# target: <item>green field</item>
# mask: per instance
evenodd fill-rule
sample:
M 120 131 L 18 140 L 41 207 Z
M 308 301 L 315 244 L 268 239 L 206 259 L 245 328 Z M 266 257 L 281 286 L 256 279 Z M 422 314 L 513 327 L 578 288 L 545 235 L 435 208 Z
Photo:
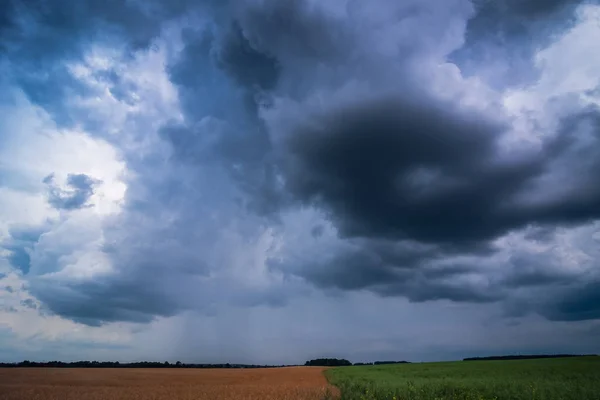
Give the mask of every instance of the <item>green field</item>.
M 325 372 L 329 381 L 340 388 L 342 395 L 341 400 L 425 399 L 429 400 L 456 399 L 490 399 L 505 400 L 510 399 L 547 400 L 600 400 L 600 357 L 582 357 L 578 358 L 544 359 L 505 361 L 469 361 L 371 366 L 358 366 L 335 368 Z

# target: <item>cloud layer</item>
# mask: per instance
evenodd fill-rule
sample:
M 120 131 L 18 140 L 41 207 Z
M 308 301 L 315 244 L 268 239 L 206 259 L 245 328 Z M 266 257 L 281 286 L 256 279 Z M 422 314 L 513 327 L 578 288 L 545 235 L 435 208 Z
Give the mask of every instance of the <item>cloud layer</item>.
M 264 0 L 213 2 L 81 2 L 74 8 L 55 0 L 42 2 L 13 1 L 0 11 L 0 68 L 3 73 L 0 108 L 0 255 L 10 306 L 0 312 L 12 315 L 7 328 L 17 337 L 22 318 L 40 318 L 40 326 L 83 327 L 101 340 L 119 331 L 118 344 L 137 334 L 150 344 L 178 334 L 193 343 L 189 331 L 205 323 L 227 333 L 248 313 L 256 324 L 273 325 L 281 318 L 280 334 L 288 337 L 295 323 L 279 314 L 296 309 L 302 324 L 310 324 L 310 312 L 323 306 L 328 312 L 313 322 L 328 327 L 305 334 L 312 339 L 294 351 L 295 356 L 331 346 L 334 352 L 350 351 L 360 341 L 374 345 L 362 358 L 389 353 L 400 338 L 358 329 L 345 348 L 327 339 L 327 332 L 353 327 L 353 306 L 362 298 L 384 331 L 395 332 L 397 327 L 382 323 L 396 307 L 402 308 L 403 324 L 427 329 L 421 313 L 454 313 L 470 326 L 481 326 L 476 351 L 506 351 L 483 339 L 492 328 L 514 338 L 529 330 L 561 332 L 548 339 L 546 351 L 561 351 L 576 337 L 588 353 L 597 350 L 590 338 L 600 316 L 599 282 L 600 158 L 600 61 L 597 37 L 600 5 L 593 1 L 360 1 Z M 450 358 L 469 351 L 457 332 L 455 346 L 434 334 L 427 340 L 447 349 L 439 358 Z M 259 328 L 237 352 L 253 358 L 264 334 Z M 456 322 L 445 321 L 435 329 L 460 332 Z M 164 321 L 179 321 L 180 333 L 163 330 Z M 230 332 L 221 336 L 225 347 L 241 338 Z M 514 339 L 519 351 L 536 345 L 526 339 Z M 430 360 L 434 354 L 413 350 L 415 356 Z M 265 359 L 286 358 L 274 348 Z

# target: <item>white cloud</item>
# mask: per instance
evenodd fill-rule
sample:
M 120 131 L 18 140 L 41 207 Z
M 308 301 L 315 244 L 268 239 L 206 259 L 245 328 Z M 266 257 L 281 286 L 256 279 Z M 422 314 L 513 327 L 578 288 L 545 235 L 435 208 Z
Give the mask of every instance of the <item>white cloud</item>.
M 110 258 L 104 251 L 104 225 L 108 219 L 119 214 L 126 194 L 127 182 L 135 178 L 127 168 L 126 159 L 128 152 L 141 153 L 157 140 L 156 132 L 164 121 L 179 118 L 177 93 L 165 72 L 167 49 L 159 43 L 150 50 L 138 52 L 132 60 L 121 50 L 92 48 L 81 63 L 71 64 L 69 70 L 93 94 L 89 96 L 73 96 L 68 101 L 68 110 L 79 123 L 68 129 L 58 126 L 47 111 L 31 102 L 16 88 L 0 105 L 0 244 L 9 239 L 9 228 L 16 226 L 44 227 L 44 232 L 30 250 L 31 268 L 28 274 L 14 271 L 8 264 L 9 250 L 0 252 L 0 263 L 6 275 L 0 279 L 0 328 L 10 331 L 14 338 L 11 345 L 42 346 L 46 343 L 74 343 L 110 345 L 130 345 L 133 331 L 140 330 L 135 324 L 112 323 L 98 327 L 89 327 L 49 313 L 29 291 L 30 286 L 50 282 L 59 286 L 73 282 L 90 280 L 114 272 Z M 62 189 L 67 189 L 67 179 L 70 174 L 85 174 L 98 182 L 85 208 L 65 211 L 54 210 L 47 202 L 48 186 L 42 181 L 50 174 L 54 175 L 53 183 Z M 111 90 L 116 87 L 132 89 L 127 98 L 117 98 Z M 115 85 L 100 76 L 109 72 L 115 72 L 119 80 Z
M 127 50 L 119 48 L 92 47 L 81 61 L 68 65 L 72 75 L 92 93 L 74 96 L 66 101 L 69 108 L 77 111 L 82 123 L 95 123 L 98 131 L 115 137 L 110 139 L 118 142 L 123 151 L 138 151 L 136 140 L 146 140 L 145 146 L 155 144 L 152 132 L 168 120 L 180 121 L 182 117 L 179 109 L 178 92 L 169 79 L 166 69 L 168 58 L 176 50 L 177 44 L 168 42 L 164 39 L 158 38 L 148 50 L 143 50 L 134 54 L 132 59 L 127 58 Z M 151 131 L 139 131 L 144 128 Z
M 81 131 L 66 130 L 58 128 L 49 115 L 41 108 L 32 104 L 24 98 L 23 94 L 17 93 L 12 99 L 12 104 L 3 106 L 3 121 L 0 130 L 8 133 L 0 152 L 0 170 L 5 175 L 16 174 L 20 183 L 10 190 L 19 191 L 26 197 L 45 195 L 47 188 L 42 181 L 47 176 L 53 173 L 59 184 L 65 182 L 69 174 L 84 174 L 101 181 L 97 187 L 95 195 L 91 199 L 95 212 L 102 214 L 115 212 L 123 198 L 126 187 L 122 180 L 126 170 L 123 162 L 119 160 L 119 155 L 116 149 L 104 140 L 92 137 Z M 2 222 L 23 223 L 7 216 Z M 49 212 L 48 216 L 54 216 L 55 212 Z
M 587 91 L 597 88 L 600 83 L 600 43 L 597 39 L 600 35 L 600 5 L 583 5 L 578 9 L 577 14 L 578 21 L 574 27 L 548 47 L 538 52 L 535 57 L 535 65 L 543 71 L 541 77 L 534 90 L 546 99 L 572 93 L 581 95 Z
M 600 35 L 600 6 L 594 5 L 583 5 L 578 8 L 577 17 L 577 22 L 547 47 L 539 50 L 534 57 L 535 66 L 540 70 L 539 80 L 532 85 L 506 92 L 504 102 L 505 106 L 513 115 L 531 119 L 532 116 L 539 123 L 550 121 L 549 125 L 543 124 L 541 128 L 552 128 L 558 117 L 564 116 L 583 105 L 591 103 L 600 104 L 600 94 L 587 93 L 598 88 L 600 84 L 600 43 L 597 39 Z M 568 101 L 554 105 L 550 102 L 569 95 Z M 527 124 L 527 128 L 531 128 L 531 124 Z

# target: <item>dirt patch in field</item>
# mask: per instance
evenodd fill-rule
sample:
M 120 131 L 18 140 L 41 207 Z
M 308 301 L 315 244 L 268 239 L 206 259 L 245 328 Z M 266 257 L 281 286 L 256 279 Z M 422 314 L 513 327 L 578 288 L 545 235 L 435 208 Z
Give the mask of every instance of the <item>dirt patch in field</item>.
M 168 400 L 203 400 L 224 399 L 273 400 L 278 399 L 301 400 L 322 400 L 328 390 L 334 394 L 336 389 L 328 384 L 323 374 L 323 368 L 313 367 L 292 367 L 268 369 L 77 369 L 25 368 L 0 369 L 0 400 L 127 400 L 131 399 Z

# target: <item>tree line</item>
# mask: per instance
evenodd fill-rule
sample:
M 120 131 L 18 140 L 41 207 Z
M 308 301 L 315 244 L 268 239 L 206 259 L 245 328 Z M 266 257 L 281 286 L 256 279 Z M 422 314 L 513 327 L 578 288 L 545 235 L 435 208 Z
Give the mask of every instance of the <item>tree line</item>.
M 176 363 L 162 362 L 133 362 L 129 363 L 111 362 L 87 361 L 65 362 L 60 361 L 36 362 L 26 360 L 18 363 L 0 363 L 0 368 L 22 367 L 41 368 L 273 368 L 284 367 L 287 365 L 266 365 L 244 364 L 233 364 L 229 363 L 219 364 L 188 364 L 177 361 Z
M 345 359 L 327 358 L 321 358 L 319 359 L 310 360 L 305 363 L 305 366 L 316 366 L 329 367 L 350 366 L 354 365 L 355 366 L 382 365 L 389 364 L 401 364 L 410 363 L 407 361 L 386 361 L 364 362 L 358 362 L 353 364 L 349 361 Z
M 581 355 L 571 354 L 556 354 L 552 355 L 514 355 L 498 356 L 476 357 L 464 358 L 463 361 L 471 361 L 494 360 L 511 360 L 534 359 L 560 358 L 577 357 L 583 357 L 596 356 L 598 355 L 588 354 Z
M 13 363 L 0 363 L 0 368 L 28 367 L 33 368 L 209 368 L 213 369 L 217 368 L 278 368 L 298 365 L 272 365 L 242 364 L 222 363 L 218 364 L 202 363 L 183 363 L 179 361 L 172 363 L 167 361 L 163 362 L 148 362 L 148 361 L 125 363 L 100 361 L 86 361 L 64 362 L 60 361 L 38 362 L 26 360 L 25 361 Z M 395 364 L 401 364 L 410 363 L 407 361 L 386 361 L 364 362 L 351 363 L 348 359 L 326 358 L 320 358 L 311 360 L 305 362 L 305 366 L 337 367 L 346 366 L 361 366 Z M 497 356 L 475 357 L 464 358 L 463 361 L 504 360 L 539 359 L 554 358 L 582 357 L 597 356 L 593 354 L 585 354 L 581 355 L 573 354 L 555 354 L 553 355 L 513 355 Z
M 406 364 L 411 362 L 405 361 L 374 361 L 376 362 L 368 363 L 356 363 L 353 365 L 378 365 L 397 364 Z
M 351 366 L 352 364 L 351 362 L 345 359 L 329 358 L 321 358 L 317 359 L 306 361 L 305 366 L 321 366 L 328 367 L 347 366 Z

